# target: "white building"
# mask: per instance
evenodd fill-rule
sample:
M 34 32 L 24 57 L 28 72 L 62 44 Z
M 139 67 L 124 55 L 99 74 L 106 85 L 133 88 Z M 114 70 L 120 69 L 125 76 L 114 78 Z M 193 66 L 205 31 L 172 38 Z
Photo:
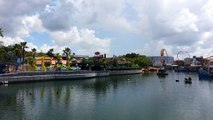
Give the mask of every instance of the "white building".
M 153 66 L 157 66 L 170 65 L 174 64 L 174 57 L 170 56 L 149 56 L 149 57 L 151 60 L 153 64 Z

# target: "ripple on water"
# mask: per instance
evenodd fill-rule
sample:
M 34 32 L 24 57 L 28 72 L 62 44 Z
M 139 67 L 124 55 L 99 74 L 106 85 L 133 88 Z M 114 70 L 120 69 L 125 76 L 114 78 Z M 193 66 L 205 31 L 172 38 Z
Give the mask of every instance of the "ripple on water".
M 192 78 L 192 84 L 185 84 L 184 79 L 188 74 L 181 73 L 169 72 L 169 75 L 163 78 L 159 78 L 156 74 L 142 75 L 116 76 L 83 80 L 69 81 L 54 81 L 42 83 L 16 84 L 6 87 L 0 86 L 0 119 L 38 119 L 42 120 L 49 119 L 76 119 L 80 120 L 89 119 L 93 120 L 124 119 L 169 120 L 191 120 L 189 119 L 198 120 L 204 119 L 207 120 L 211 120 L 213 117 L 212 110 L 213 112 L 213 81 L 199 81 L 199 80 L 196 74 L 190 74 Z M 175 81 L 179 79 L 179 83 Z

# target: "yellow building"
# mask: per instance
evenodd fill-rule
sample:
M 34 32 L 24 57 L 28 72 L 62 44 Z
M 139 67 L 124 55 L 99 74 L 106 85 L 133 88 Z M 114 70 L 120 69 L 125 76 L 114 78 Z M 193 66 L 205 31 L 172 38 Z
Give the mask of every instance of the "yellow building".
M 57 63 L 57 59 L 56 59 L 49 57 L 44 57 L 44 62 L 48 62 L 52 64 L 53 65 L 55 65 Z M 36 65 L 41 65 L 42 61 L 42 57 L 35 57 L 36 61 Z M 66 64 L 68 62 L 65 60 L 61 60 L 62 64 Z

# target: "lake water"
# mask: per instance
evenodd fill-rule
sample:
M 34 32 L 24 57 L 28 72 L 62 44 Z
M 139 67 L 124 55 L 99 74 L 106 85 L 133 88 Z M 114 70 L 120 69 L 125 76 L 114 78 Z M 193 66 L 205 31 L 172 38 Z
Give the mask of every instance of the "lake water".
M 0 86 L 0 119 L 3 120 L 69 120 L 213 120 L 213 81 L 199 80 L 197 74 L 189 74 L 192 78 L 192 84 L 185 84 L 184 79 L 187 75 L 184 73 L 169 72 L 169 75 L 164 78 L 160 78 L 155 74 L 117 76 L 71 81 L 56 81 L 35 83 L 19 84 L 10 84 L 7 86 Z M 178 82 L 174 81 L 176 80 L 181 80 Z

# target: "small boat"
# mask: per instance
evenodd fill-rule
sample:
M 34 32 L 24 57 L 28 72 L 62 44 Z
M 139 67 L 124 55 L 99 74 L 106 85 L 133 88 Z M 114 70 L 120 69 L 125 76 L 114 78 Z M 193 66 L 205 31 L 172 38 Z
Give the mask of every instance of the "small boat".
M 184 84 L 192 84 L 192 80 L 191 77 L 187 77 L 189 78 L 185 78 L 184 82 L 186 83 Z
M 208 62 L 207 66 L 199 69 L 198 73 L 200 78 L 213 78 L 213 61 L 209 61 L 211 62 Z
M 149 69 L 147 68 L 142 68 L 142 71 L 145 72 L 149 72 Z
M 160 69 L 153 67 L 149 67 L 148 70 L 151 71 L 158 71 Z
M 165 69 L 164 67 L 163 67 L 159 69 L 157 73 L 157 75 L 162 76 L 168 75 L 168 74 Z

